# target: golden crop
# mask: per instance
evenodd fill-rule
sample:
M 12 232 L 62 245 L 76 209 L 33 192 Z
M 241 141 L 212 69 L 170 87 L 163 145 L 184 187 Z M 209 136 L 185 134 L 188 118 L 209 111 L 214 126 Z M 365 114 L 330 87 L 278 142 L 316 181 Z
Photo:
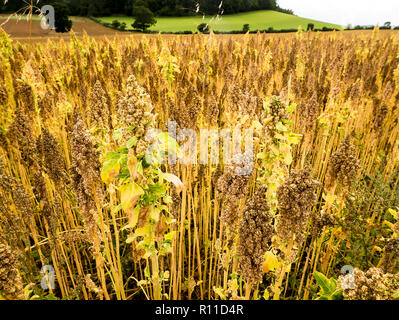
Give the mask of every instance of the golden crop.
M 8 299 L 394 299 L 399 297 L 398 254 L 399 226 L 399 36 L 394 32 L 376 31 L 372 32 L 348 33 L 299 33 L 293 36 L 267 35 L 218 36 L 214 35 L 120 37 L 113 39 L 78 38 L 34 44 L 13 43 L 4 32 L 0 34 L 0 297 Z M 242 154 L 243 164 L 254 162 L 247 175 L 236 175 L 246 167 L 232 163 L 218 164 L 150 163 L 143 157 L 153 141 L 145 140 L 152 128 L 167 132 L 169 119 L 176 121 L 177 133 L 183 130 L 250 128 L 254 130 L 254 157 Z M 184 155 L 185 140 L 158 133 L 158 148 L 150 156 L 159 160 L 173 149 Z M 40 286 L 43 266 L 54 267 L 55 286 L 46 291 Z M 362 284 L 355 289 L 347 289 L 341 268 L 348 265 L 354 268 L 354 282 Z M 221 148 L 215 158 L 223 157 Z

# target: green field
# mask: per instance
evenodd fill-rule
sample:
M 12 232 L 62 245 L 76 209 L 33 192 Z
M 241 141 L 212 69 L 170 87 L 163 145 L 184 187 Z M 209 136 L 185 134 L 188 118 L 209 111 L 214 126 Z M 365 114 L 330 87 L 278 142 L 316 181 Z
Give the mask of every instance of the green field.
M 274 11 L 266 10 L 261 11 L 257 11 L 232 15 L 225 15 L 217 20 L 213 17 L 207 17 L 204 19 L 201 17 L 157 17 L 157 24 L 151 27 L 150 30 L 166 32 L 196 31 L 199 24 L 204 22 L 209 23 L 212 29 L 216 31 L 235 31 L 242 30 L 244 24 L 249 24 L 251 30 L 265 30 L 272 26 L 275 30 L 288 29 L 296 29 L 300 24 L 304 29 L 310 23 L 314 24 L 316 28 L 320 28 L 327 27 L 331 28 L 342 29 L 342 26 L 303 18 Z M 103 17 L 99 20 L 110 23 L 114 20 L 126 23 L 128 29 L 132 29 L 131 25 L 135 19 L 131 17 L 121 17 Z

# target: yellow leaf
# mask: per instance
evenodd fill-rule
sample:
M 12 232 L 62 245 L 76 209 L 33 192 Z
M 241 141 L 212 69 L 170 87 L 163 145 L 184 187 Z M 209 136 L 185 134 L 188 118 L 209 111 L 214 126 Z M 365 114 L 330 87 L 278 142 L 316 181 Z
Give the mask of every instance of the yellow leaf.
M 144 191 L 140 186 L 133 182 L 130 183 L 122 186 L 119 189 L 121 195 L 121 199 L 122 209 L 126 212 L 127 212 L 134 207 L 136 202 L 139 198 L 140 196 L 144 194 Z
M 138 206 L 133 209 L 134 210 L 129 210 L 128 215 L 129 227 L 133 229 L 137 224 L 139 216 L 140 211 L 140 207 Z
M 150 234 L 151 233 L 150 226 L 149 227 L 148 225 L 141 228 L 137 228 L 133 235 L 130 236 L 126 241 L 127 244 L 131 243 L 138 237 L 144 237 Z
M 385 224 L 393 230 L 394 228 L 394 224 L 393 224 L 390 222 L 385 220 L 384 223 Z
M 281 148 L 282 155 L 283 153 L 284 163 L 287 165 L 291 165 L 293 158 L 291 152 L 291 148 L 286 144 L 282 144 L 280 150 Z
M 105 162 L 102 168 L 101 173 L 101 178 L 104 183 L 107 184 L 111 183 L 114 178 L 119 174 L 120 168 L 120 164 L 118 159 L 112 159 L 106 162 Z
M 223 289 L 221 288 L 219 288 L 213 287 L 214 292 L 221 298 L 219 299 L 226 300 L 226 296 Z
M 388 213 L 390 213 L 397 221 L 398 217 L 398 213 L 394 210 L 390 208 L 388 209 Z
M 268 251 L 264 256 L 263 268 L 263 272 L 266 273 L 273 271 L 279 267 L 280 265 L 280 263 L 275 255 L 270 251 Z

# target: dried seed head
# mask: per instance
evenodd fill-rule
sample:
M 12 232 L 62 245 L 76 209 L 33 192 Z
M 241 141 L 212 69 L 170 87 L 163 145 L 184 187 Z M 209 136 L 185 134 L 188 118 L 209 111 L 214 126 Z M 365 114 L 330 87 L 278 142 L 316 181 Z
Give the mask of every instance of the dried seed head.
M 87 129 L 81 117 L 79 117 L 73 127 L 73 130 L 70 134 L 70 138 L 72 158 L 72 166 L 76 174 L 80 177 L 79 179 L 82 184 L 82 188 L 87 195 L 93 195 L 94 191 L 98 197 L 102 199 L 102 184 L 100 176 L 101 165 L 99 161 L 99 154 L 94 145 L 93 139 Z
M 135 77 L 132 75 L 128 78 L 127 85 L 126 94 L 118 100 L 117 111 L 119 121 L 122 123 L 124 141 L 127 142 L 131 137 L 136 137 L 138 141 L 136 148 L 136 155 L 144 155 L 148 145 L 146 139 L 146 135 L 151 128 L 155 121 L 155 116 L 152 112 L 153 108 L 150 97 L 147 93 L 144 88 L 139 85 Z
M 333 216 L 328 213 L 321 213 L 323 214 L 318 214 L 314 215 L 311 227 L 311 232 L 312 236 L 316 237 L 320 236 L 321 232 L 323 231 L 324 227 L 334 226 L 336 223 L 333 217 Z
M 3 86 L 0 86 L 0 104 L 1 106 L 6 104 L 8 99 L 8 94 L 6 90 Z
M 281 240 L 289 241 L 294 234 L 296 238 L 295 241 L 298 243 L 302 243 L 304 239 L 304 234 L 306 230 L 306 224 L 310 216 L 311 209 L 315 204 L 317 199 L 316 190 L 321 184 L 317 181 L 312 179 L 309 169 L 302 169 L 301 171 L 293 170 L 285 183 L 278 188 L 277 194 L 279 214 L 277 218 L 277 234 Z
M 283 119 L 287 119 L 288 117 L 287 110 L 286 112 L 286 107 L 279 96 L 273 96 L 269 105 L 267 114 L 265 115 L 268 120 L 270 117 L 270 121 L 266 124 L 265 128 L 267 132 L 266 132 L 269 136 L 273 137 L 276 131 L 276 127 L 277 123 L 282 122 Z
M 395 275 L 383 272 L 383 270 L 378 268 L 372 268 L 365 272 L 355 268 L 352 275 L 342 276 L 337 280 L 343 290 L 344 300 L 395 300 L 394 296 L 397 292 L 399 287 L 399 275 Z M 354 288 L 345 285 L 347 279 L 351 276 L 351 281 L 354 286 Z
M 386 104 L 381 104 L 379 100 L 380 99 L 375 99 L 373 109 L 374 107 L 374 118 L 373 123 L 372 125 L 375 132 L 380 133 L 383 128 L 384 121 L 386 120 L 389 110 Z
M 201 111 L 202 107 L 201 100 L 197 92 L 192 89 L 186 92 L 180 88 L 178 95 L 184 97 L 183 99 L 179 99 L 177 104 L 170 100 L 169 106 L 169 110 L 171 118 L 176 121 L 180 129 L 187 129 L 198 130 L 198 117 Z
M 393 272 L 398 262 L 399 250 L 399 238 L 395 238 L 397 239 L 389 239 L 386 244 L 384 250 L 384 256 L 382 260 L 381 267 L 382 268 L 384 272 Z
M 29 118 L 25 115 L 21 109 L 17 109 L 15 113 L 15 117 L 13 122 L 10 127 L 7 136 L 8 140 L 16 142 L 21 153 L 22 160 L 28 165 L 32 165 L 34 161 L 35 157 L 36 150 L 35 145 L 35 139 L 32 132 L 31 122 Z
M 331 187 L 334 183 L 336 181 L 346 188 L 349 188 L 353 181 L 356 175 L 359 168 L 359 162 L 356 156 L 356 148 L 352 145 L 350 141 L 349 135 L 340 145 L 338 149 L 331 157 L 328 164 L 327 184 L 327 188 Z
M 11 194 L 16 208 L 21 214 L 25 222 L 29 224 L 33 218 L 32 202 L 32 198 L 27 192 L 25 188 L 22 183 L 15 178 L 10 176 L 5 172 L 3 164 L 1 160 L 0 165 L 0 188 L 5 192 Z
M 91 278 L 91 274 L 87 274 L 85 278 L 86 286 L 89 291 L 95 293 L 98 299 L 102 300 L 103 298 L 104 293 L 102 289 L 97 286 Z
M 106 93 L 103 89 L 100 82 L 97 80 L 90 94 L 89 101 L 88 119 L 91 126 L 95 126 L 99 128 L 109 128 L 109 122 L 110 110 L 108 105 L 108 101 Z
M 96 254 L 98 255 L 98 239 L 100 233 L 98 229 L 95 216 L 96 212 L 96 198 L 100 203 L 103 198 L 102 184 L 100 174 L 101 165 L 99 161 L 99 156 L 92 139 L 82 120 L 79 116 L 70 135 L 72 158 L 72 165 L 70 169 L 70 173 L 72 181 L 72 186 L 74 190 L 85 221 L 88 236 L 97 250 Z
M 299 112 L 300 116 L 298 122 L 299 126 L 304 134 L 308 134 L 312 132 L 315 128 L 317 116 L 319 111 L 319 107 L 316 94 L 314 94 L 310 100 L 301 105 L 299 105 Z
M 268 248 L 268 244 L 273 234 L 273 228 L 271 224 L 272 216 L 269 212 L 269 208 L 266 197 L 266 187 L 261 186 L 256 191 L 252 199 L 247 200 L 246 206 L 243 213 L 239 228 L 239 234 L 240 240 L 238 248 L 239 264 L 240 273 L 246 280 L 255 283 L 261 282 L 263 276 L 262 267 L 264 259 L 263 257 Z
M 57 239 L 60 241 L 65 241 L 68 245 L 72 244 L 76 242 L 85 242 L 90 243 L 90 241 L 87 234 L 84 233 L 79 231 L 74 231 L 70 230 L 64 233 L 58 234 L 57 235 Z
M 217 101 L 214 97 L 215 96 L 212 96 L 206 100 L 204 104 L 204 117 L 207 124 L 211 126 L 216 125 L 218 121 L 220 109 L 219 111 L 219 105 Z
M 0 244 L 0 293 L 6 297 L 12 299 L 21 300 L 25 299 L 24 294 L 22 279 L 19 274 L 20 267 L 17 256 L 16 252 L 11 249 L 8 245 L 4 244 Z
M 16 101 L 20 101 L 24 110 L 28 113 L 35 113 L 35 111 L 34 96 L 32 87 L 28 84 L 24 82 L 18 82 L 15 93 L 15 99 Z
M 63 183 L 67 182 L 67 177 L 64 171 L 65 167 L 64 161 L 62 155 L 62 151 L 58 143 L 52 134 L 46 129 L 42 127 L 42 134 L 37 138 L 36 146 L 38 153 L 42 166 L 46 168 L 50 177 L 57 183 Z
M 221 221 L 233 227 L 238 223 L 238 202 L 248 194 L 248 186 L 249 180 L 253 172 L 253 156 L 247 152 L 246 153 L 233 155 L 232 164 L 225 167 L 224 174 L 218 179 L 217 188 L 221 197 L 224 197 L 225 205 L 221 214 Z

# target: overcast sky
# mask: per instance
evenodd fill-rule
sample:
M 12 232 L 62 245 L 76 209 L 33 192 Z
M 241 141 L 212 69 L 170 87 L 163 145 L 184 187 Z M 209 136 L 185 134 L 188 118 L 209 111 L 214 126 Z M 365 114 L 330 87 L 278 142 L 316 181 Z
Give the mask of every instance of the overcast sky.
M 306 18 L 339 24 L 345 26 L 349 24 L 356 25 L 373 25 L 377 24 L 382 25 L 389 20 L 394 26 L 399 25 L 399 0 L 336 0 L 332 1 L 328 0 L 277 0 L 279 6 L 283 8 L 292 9 L 296 15 Z

